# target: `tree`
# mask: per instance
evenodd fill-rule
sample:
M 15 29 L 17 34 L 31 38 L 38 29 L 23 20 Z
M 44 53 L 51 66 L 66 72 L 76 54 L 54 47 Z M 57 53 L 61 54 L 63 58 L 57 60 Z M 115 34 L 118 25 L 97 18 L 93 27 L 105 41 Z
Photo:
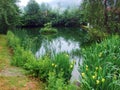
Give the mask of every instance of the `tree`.
M 28 26 L 37 26 L 39 22 L 40 12 L 39 4 L 34 0 L 30 0 L 25 8 L 25 13 L 23 17 L 24 17 L 23 20 L 23 21 L 26 26 L 30 25 Z
M 86 19 L 86 21 L 90 23 L 93 27 L 98 29 L 101 30 L 106 30 L 107 32 L 111 32 L 115 31 L 116 26 L 118 28 L 117 24 L 115 20 L 116 16 L 116 10 L 117 12 L 119 7 L 120 7 L 119 3 L 120 5 L 120 0 L 101 0 L 103 1 L 99 0 L 83 0 L 82 6 L 82 10 L 84 10 L 84 15 Z M 120 12 L 119 13 L 120 15 Z M 117 15 L 118 17 L 118 14 Z M 120 16 L 119 17 L 120 19 Z
M 6 33 L 8 29 L 14 28 L 18 23 L 19 21 L 19 11 L 20 13 L 18 6 L 16 4 L 17 0 L 0 0 L 0 32 L 2 33 Z

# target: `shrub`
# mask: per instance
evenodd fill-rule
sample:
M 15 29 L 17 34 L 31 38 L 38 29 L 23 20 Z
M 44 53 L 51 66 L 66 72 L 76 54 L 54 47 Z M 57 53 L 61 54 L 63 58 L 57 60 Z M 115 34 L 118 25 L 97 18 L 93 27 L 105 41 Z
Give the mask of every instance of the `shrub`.
M 48 34 L 57 33 L 57 29 L 53 28 L 52 27 L 52 23 L 48 23 L 44 25 L 44 28 L 41 28 L 40 33 L 44 34 Z
M 7 33 L 8 45 L 13 48 L 17 48 L 15 47 L 20 44 L 20 39 L 14 35 L 11 31 L 8 31 Z
M 72 84 L 68 83 L 70 84 L 66 84 L 65 82 L 65 79 L 63 77 L 63 73 L 61 72 L 59 72 L 59 76 L 58 74 L 57 76 L 55 72 L 49 72 L 48 86 L 47 90 L 77 90 L 76 86 Z
M 74 63 L 71 62 L 68 54 L 64 53 L 58 53 L 58 54 L 54 56 L 52 63 L 52 66 L 57 74 L 58 73 L 61 71 L 65 73 L 63 73 L 63 78 L 65 78 L 65 80 L 70 80 L 72 69 L 73 71 Z
M 44 80 L 45 81 L 49 80 L 48 79 L 48 74 L 51 70 L 52 72 L 52 62 L 50 58 L 46 55 L 45 57 L 44 55 L 44 58 L 39 59 L 39 75 L 40 79 Z
M 30 50 L 31 49 L 25 49 L 22 43 L 25 41 L 21 41 L 20 43 L 20 39 L 16 37 L 13 33 L 9 31 L 7 35 L 8 35 L 8 41 L 10 46 L 14 49 L 13 51 L 14 55 L 13 56 L 13 60 L 11 62 L 13 65 L 22 67 L 32 74 L 33 76 L 38 77 L 43 81 L 47 82 L 46 81 L 48 80 L 48 86 L 49 90 L 61 90 L 63 89 L 68 90 L 72 90 L 72 88 L 75 88 L 71 85 L 68 85 L 64 83 L 69 81 L 71 76 L 71 71 L 72 73 L 74 63 L 70 61 L 69 55 L 68 55 L 65 53 L 59 53 L 55 55 L 51 58 L 48 54 L 45 55 L 39 59 L 37 59 L 34 55 Z M 51 78 L 52 76 L 50 75 L 53 75 L 48 73 L 50 72 L 55 72 L 55 76 L 53 76 L 53 77 L 54 82 L 53 80 L 50 84 L 49 82 L 52 78 Z M 55 89 L 54 86 L 50 86 L 54 84 L 56 84 Z M 61 74 L 62 71 L 62 76 Z

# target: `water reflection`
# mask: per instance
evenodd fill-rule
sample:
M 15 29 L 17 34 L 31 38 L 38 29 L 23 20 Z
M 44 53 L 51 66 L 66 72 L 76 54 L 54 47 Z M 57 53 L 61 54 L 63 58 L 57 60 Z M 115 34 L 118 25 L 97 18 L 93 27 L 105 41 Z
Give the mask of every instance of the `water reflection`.
M 78 46 L 80 46 L 78 42 L 71 40 L 70 39 L 66 40 L 66 39 L 62 37 L 58 37 L 54 39 L 53 38 L 50 42 L 48 39 L 44 39 L 42 42 L 40 49 L 35 53 L 37 54 L 35 54 L 37 58 L 44 55 L 48 52 L 50 51 L 53 56 L 55 52 L 56 55 L 56 53 L 63 52 L 67 52 L 69 54 L 74 50 L 80 49 L 80 47 Z
M 53 56 L 58 53 L 61 52 L 65 52 L 69 54 L 71 60 L 76 60 L 76 63 L 72 72 L 71 82 L 72 81 L 77 80 L 78 82 L 79 78 L 79 74 L 80 75 L 78 71 L 79 65 L 80 64 L 82 63 L 81 55 L 80 53 L 81 45 L 86 41 L 86 37 L 85 32 L 81 31 L 81 29 L 73 28 L 74 29 L 68 28 L 58 28 L 58 32 L 59 31 L 57 35 L 53 35 L 49 36 L 40 35 L 39 30 L 41 29 L 39 28 L 35 30 L 33 30 L 35 29 L 31 30 L 30 29 L 26 30 L 26 33 L 24 31 L 22 35 L 24 40 L 25 35 L 24 37 L 23 35 L 26 34 L 29 36 L 29 37 L 33 39 L 33 38 L 37 37 L 34 42 L 32 46 L 32 49 L 31 49 L 33 53 L 34 53 L 37 58 L 38 58 L 46 54 L 47 53 L 48 53 Z M 20 33 L 20 36 L 18 31 L 17 30 L 19 37 L 21 37 L 22 39 L 21 35 Z M 19 31 L 21 32 L 21 30 Z

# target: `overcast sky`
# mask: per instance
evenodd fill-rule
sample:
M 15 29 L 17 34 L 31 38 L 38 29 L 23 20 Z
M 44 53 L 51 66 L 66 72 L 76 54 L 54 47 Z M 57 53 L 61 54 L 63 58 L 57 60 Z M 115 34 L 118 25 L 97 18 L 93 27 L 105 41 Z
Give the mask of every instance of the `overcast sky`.
M 48 3 L 49 4 L 53 7 L 59 6 L 58 5 L 58 3 L 60 7 L 64 8 L 69 6 L 73 6 L 72 7 L 77 5 L 81 5 L 80 4 L 82 0 L 34 0 L 40 4 L 44 2 L 44 3 Z M 25 7 L 29 1 L 30 0 L 20 0 L 19 5 L 21 7 Z

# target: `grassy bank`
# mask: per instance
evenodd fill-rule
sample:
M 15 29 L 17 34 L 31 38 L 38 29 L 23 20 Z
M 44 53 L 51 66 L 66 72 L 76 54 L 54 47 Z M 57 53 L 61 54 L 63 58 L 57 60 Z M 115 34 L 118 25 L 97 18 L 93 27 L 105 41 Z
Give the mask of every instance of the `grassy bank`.
M 0 85 L 0 90 L 31 90 L 29 89 L 36 90 L 44 90 L 44 86 L 43 85 L 40 81 L 38 82 L 39 81 L 34 79 L 36 78 L 29 78 L 29 77 L 25 75 L 26 71 L 22 69 L 17 67 L 11 66 L 12 55 L 12 51 L 8 48 L 7 42 L 7 38 L 6 35 L 0 35 L 0 82 L 1 80 Z
M 46 89 L 49 90 L 64 90 L 62 89 L 69 90 L 76 90 L 76 87 L 68 82 L 71 82 L 68 80 L 70 80 L 72 69 L 73 71 L 74 62 L 71 62 L 70 59 L 69 55 L 68 55 L 65 53 L 59 53 L 54 55 L 54 57 L 51 57 L 48 53 L 42 57 L 40 58 L 36 58 L 34 54 L 30 51 L 30 48 L 26 49 L 25 47 L 30 44 L 29 42 L 32 42 L 30 38 L 28 37 L 23 41 L 15 35 L 11 32 L 9 31 L 7 35 L 8 39 L 9 46 L 13 49 L 13 60 L 11 61 L 12 65 L 14 65 L 20 67 L 21 67 L 27 70 L 30 74 L 31 75 L 38 78 L 47 84 L 47 85 Z M 23 42 L 26 42 L 27 40 L 27 42 L 24 47 L 24 45 Z
M 101 43 L 97 43 L 90 46 L 82 49 L 83 57 L 83 63 L 81 67 L 80 65 L 80 72 L 82 77 L 81 81 L 81 86 L 82 90 L 120 90 L 120 37 L 117 35 L 112 35 L 114 36 L 109 36 L 108 38 L 103 40 Z

